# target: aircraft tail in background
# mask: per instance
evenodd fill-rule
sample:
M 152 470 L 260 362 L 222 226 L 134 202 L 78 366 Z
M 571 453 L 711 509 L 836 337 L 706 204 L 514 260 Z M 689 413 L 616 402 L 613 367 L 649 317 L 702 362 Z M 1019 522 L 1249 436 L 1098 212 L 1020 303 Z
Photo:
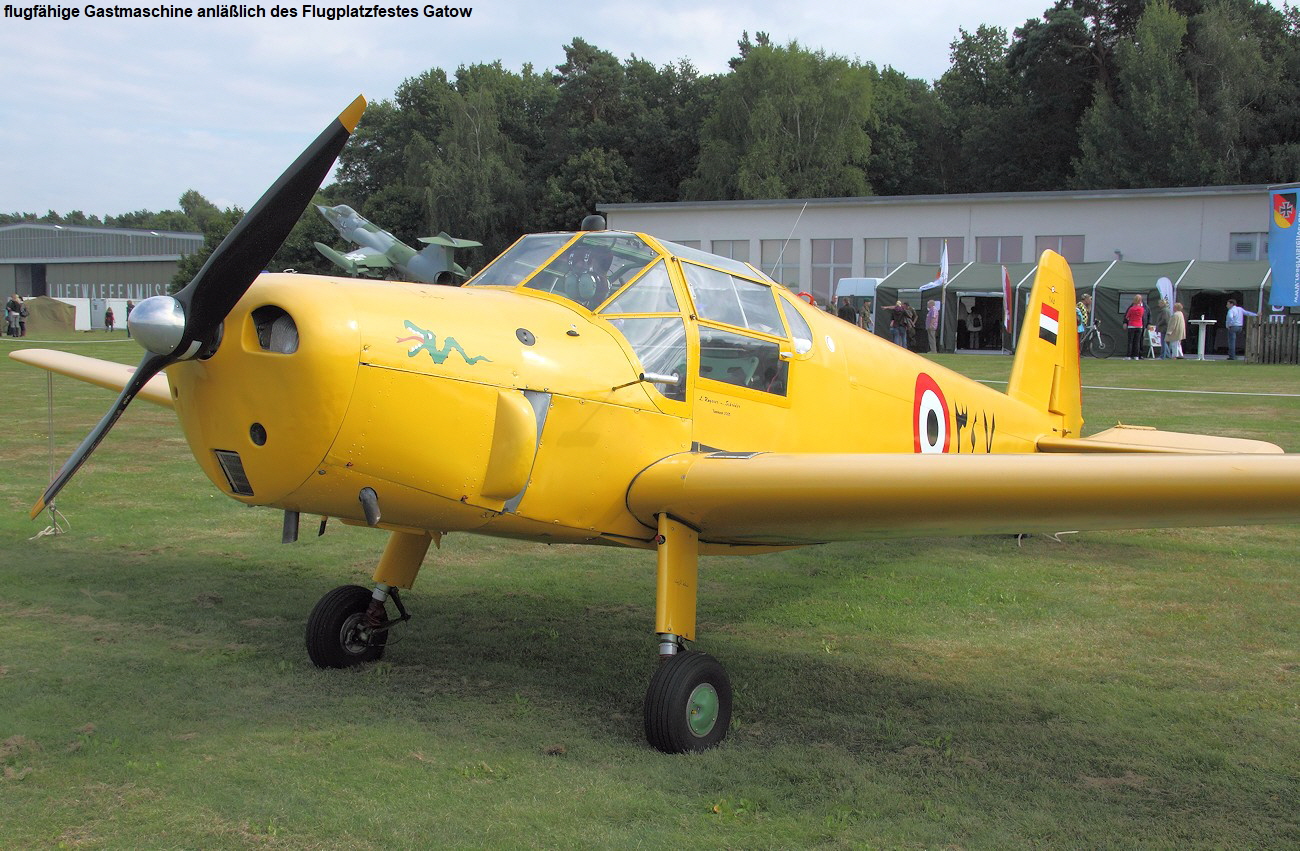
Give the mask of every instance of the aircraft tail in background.
M 1062 256 L 1050 250 L 1042 253 L 1022 325 L 1007 392 L 1012 398 L 1059 417 L 1058 437 L 1079 438 L 1083 426 L 1079 361 L 1079 344 L 1075 313 L 1075 292 L 1071 270 Z

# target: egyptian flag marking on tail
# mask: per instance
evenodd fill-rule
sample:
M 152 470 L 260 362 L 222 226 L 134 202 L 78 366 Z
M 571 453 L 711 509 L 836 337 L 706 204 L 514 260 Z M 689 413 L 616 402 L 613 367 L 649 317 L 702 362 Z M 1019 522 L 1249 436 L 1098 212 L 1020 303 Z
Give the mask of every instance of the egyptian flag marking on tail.
M 1059 310 L 1043 301 L 1040 305 L 1039 333 L 1041 338 L 1054 345 L 1057 343 L 1059 328 Z

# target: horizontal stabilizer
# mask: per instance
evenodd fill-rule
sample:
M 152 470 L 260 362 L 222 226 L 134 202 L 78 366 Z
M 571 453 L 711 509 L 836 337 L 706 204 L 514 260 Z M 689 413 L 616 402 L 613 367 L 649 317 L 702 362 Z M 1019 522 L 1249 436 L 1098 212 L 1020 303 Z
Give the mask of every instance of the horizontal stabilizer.
M 1282 454 L 1282 448 L 1274 444 L 1258 440 L 1164 431 L 1146 427 L 1121 425 L 1082 439 L 1047 437 L 1041 438 L 1037 445 L 1039 452 L 1104 453 L 1249 454 Z
M 136 370 L 135 366 L 97 359 L 60 351 L 41 349 L 24 349 L 11 352 L 9 357 L 20 362 L 119 392 L 128 384 Z M 174 407 L 168 379 L 164 373 L 159 373 L 151 378 L 138 393 L 136 398 L 169 408 Z
M 482 243 L 471 240 L 452 237 L 444 232 L 440 232 L 437 236 L 431 237 L 420 237 L 419 241 L 426 244 L 439 246 L 456 249 L 466 248 L 481 247 Z

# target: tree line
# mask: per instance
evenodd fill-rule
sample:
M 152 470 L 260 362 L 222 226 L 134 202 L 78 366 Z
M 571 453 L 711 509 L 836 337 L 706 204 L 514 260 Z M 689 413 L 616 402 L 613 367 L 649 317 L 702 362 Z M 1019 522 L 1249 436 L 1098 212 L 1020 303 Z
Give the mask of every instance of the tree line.
M 507 70 L 500 61 L 459 67 L 453 74 L 436 67 L 402 82 L 391 99 L 373 103 L 340 158 L 336 182 L 322 189 L 317 202 L 350 205 L 409 244 L 440 230 L 481 241 L 485 247 L 463 259 L 475 268 L 526 231 L 575 228 L 597 203 L 926 194 L 1274 183 L 1300 180 L 1300 10 L 1249 0 L 1060 0 L 1009 34 L 999 26 L 960 30 L 951 44 L 949 68 L 933 83 L 793 42 L 777 45 L 767 33 L 743 34 L 726 73 L 701 75 L 686 58 L 659 67 L 636 56 L 623 60 L 577 37 L 564 47 L 565 61 L 552 70 Z M 113 216 L 0 215 L 0 223 L 23 220 L 203 231 L 214 247 L 242 211 L 220 210 L 192 189 L 181 198 L 181 210 Z M 310 208 L 276 259 L 275 266 L 329 272 L 311 242 L 338 242 L 328 223 Z M 178 277 L 187 280 L 203 258 L 196 255 Z

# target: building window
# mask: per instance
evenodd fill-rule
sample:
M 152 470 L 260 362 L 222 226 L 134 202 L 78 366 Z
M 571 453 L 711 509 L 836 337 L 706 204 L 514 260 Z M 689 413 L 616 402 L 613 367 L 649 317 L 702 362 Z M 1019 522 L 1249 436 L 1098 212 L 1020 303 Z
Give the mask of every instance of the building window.
M 1060 254 L 1067 262 L 1074 263 L 1084 262 L 1084 235 L 1054 235 L 1052 236 L 1037 236 L 1035 242 L 1035 257 L 1040 256 L 1044 250 L 1051 250 Z
M 964 237 L 921 237 L 920 242 L 920 251 L 919 262 L 929 264 L 940 264 L 944 244 L 947 243 L 948 259 L 950 264 L 964 262 Z
M 1233 233 L 1230 237 L 1230 253 L 1229 260 L 1234 261 L 1254 261 L 1267 259 L 1268 244 L 1267 239 L 1267 231 L 1257 233 Z
M 819 305 L 828 305 L 833 302 L 835 285 L 843 278 L 851 276 L 852 240 L 847 238 L 841 239 L 811 239 L 811 293 Z
M 746 262 L 750 261 L 750 240 L 712 240 L 711 247 L 712 253 L 735 260 Z
M 864 243 L 864 275 L 868 277 L 884 278 L 907 260 L 907 238 L 899 238 L 865 238 Z
M 795 239 L 779 239 L 777 240 L 762 240 L 760 245 L 762 270 L 777 282 L 797 291 L 800 284 L 800 241 Z
M 686 246 L 691 248 L 700 249 L 701 247 L 701 240 L 687 240 L 683 239 L 681 240 L 671 240 L 677 244 Z
M 1021 263 L 1023 257 L 1022 246 L 1023 238 L 1019 236 L 1005 236 L 1001 237 L 976 237 L 976 263 L 998 264 Z

